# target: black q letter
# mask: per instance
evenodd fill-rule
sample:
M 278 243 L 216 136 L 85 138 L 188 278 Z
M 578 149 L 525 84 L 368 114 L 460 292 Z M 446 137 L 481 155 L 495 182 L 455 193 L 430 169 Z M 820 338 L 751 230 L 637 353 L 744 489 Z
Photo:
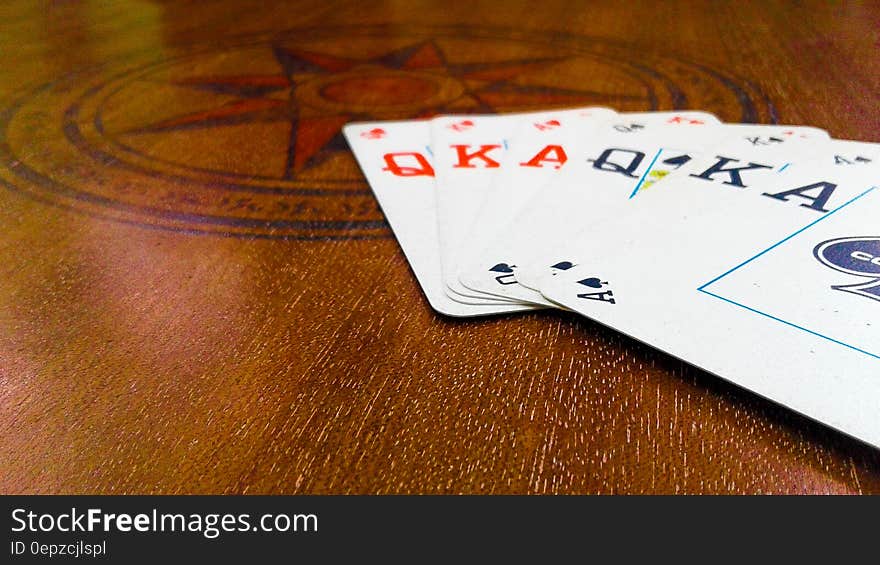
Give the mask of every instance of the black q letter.
M 622 174 L 631 178 L 639 178 L 634 173 L 638 168 L 645 156 L 643 152 L 623 149 L 612 148 L 606 150 L 595 160 L 591 159 L 587 161 L 593 162 L 593 168 L 600 170 Z M 615 152 L 625 153 L 631 155 L 628 164 L 624 165 L 611 161 L 611 158 Z

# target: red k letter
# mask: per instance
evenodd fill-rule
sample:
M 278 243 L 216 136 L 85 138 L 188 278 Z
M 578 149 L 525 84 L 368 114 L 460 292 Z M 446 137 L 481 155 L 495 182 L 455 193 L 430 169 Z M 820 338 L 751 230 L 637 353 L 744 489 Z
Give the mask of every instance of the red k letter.
M 548 145 L 537 154 L 533 158 L 526 162 L 520 163 L 521 166 L 538 167 L 543 167 L 543 162 L 555 163 L 557 164 L 555 168 L 560 168 L 567 160 L 567 156 L 563 148 L 558 145 Z M 551 153 L 555 157 L 550 157 Z
M 387 166 L 381 170 L 385 171 L 389 171 L 396 176 L 434 176 L 434 171 L 430 164 L 422 154 L 413 152 L 414 153 L 389 153 L 384 155 L 384 159 Z M 405 166 L 398 164 L 398 158 L 411 157 L 415 159 L 417 166 Z
M 502 146 L 493 144 L 494 145 L 481 145 L 479 150 L 469 153 L 467 151 L 470 145 L 451 145 L 452 148 L 456 149 L 458 158 L 458 163 L 454 165 L 454 168 L 475 168 L 475 165 L 470 164 L 471 160 L 476 158 L 482 160 L 485 164 L 485 168 L 498 168 L 500 164 L 485 154 L 491 150 L 500 148 Z

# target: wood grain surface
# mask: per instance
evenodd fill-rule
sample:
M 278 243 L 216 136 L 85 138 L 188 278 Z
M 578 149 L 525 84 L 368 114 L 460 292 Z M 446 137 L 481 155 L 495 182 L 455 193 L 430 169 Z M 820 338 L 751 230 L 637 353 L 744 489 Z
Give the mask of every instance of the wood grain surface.
M 880 7 L 877 3 L 683 2 L 204 2 L 15 2 L 0 5 L 0 492 L 12 493 L 880 493 L 880 452 L 588 321 L 560 312 L 546 312 L 462 322 L 432 314 L 338 131 L 349 119 L 413 117 L 448 111 L 504 111 L 594 103 L 625 110 L 688 107 L 714 112 L 725 120 L 811 124 L 840 137 L 879 142 Z

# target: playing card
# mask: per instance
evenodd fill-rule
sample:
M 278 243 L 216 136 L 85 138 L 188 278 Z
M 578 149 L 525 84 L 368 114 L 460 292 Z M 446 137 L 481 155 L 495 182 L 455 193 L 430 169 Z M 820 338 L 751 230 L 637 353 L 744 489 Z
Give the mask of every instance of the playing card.
M 557 111 L 545 114 L 538 119 L 526 119 L 520 120 L 515 131 L 509 137 L 508 146 L 502 166 L 494 176 L 465 239 L 465 246 L 459 249 L 459 264 L 467 264 L 475 258 L 475 252 L 480 251 L 489 243 L 489 239 L 507 225 L 521 207 L 535 194 L 539 192 L 568 161 L 568 152 L 576 151 L 577 147 L 593 137 L 593 131 L 618 114 L 607 108 L 594 107 Z M 513 283 L 512 268 L 502 263 L 494 266 L 495 278 L 503 287 Z
M 880 144 L 860 141 L 836 139 L 831 139 L 814 149 L 807 159 L 798 158 L 783 170 L 790 171 L 792 167 L 816 165 L 859 165 L 880 164 Z
M 511 304 L 465 304 L 451 299 L 444 291 L 441 274 L 439 244 L 437 234 L 436 203 L 434 183 L 434 171 L 428 146 L 430 135 L 429 122 L 412 121 L 404 122 L 353 123 L 345 126 L 344 133 L 411 267 L 431 306 L 438 312 L 452 316 L 473 316 L 520 311 L 528 308 Z
M 798 163 L 781 173 L 766 175 L 761 186 L 747 181 L 746 170 L 714 174 L 698 170 L 664 184 L 664 197 L 604 224 L 602 238 L 580 240 L 584 263 L 542 281 L 541 291 L 552 300 L 703 369 L 869 443 L 880 447 L 880 324 L 875 323 L 880 313 L 880 192 L 876 145 L 833 145 L 812 164 Z M 739 160 L 737 166 L 768 162 Z M 712 168 L 726 155 L 719 151 Z
M 673 144 L 698 146 L 721 135 L 717 130 L 719 122 L 714 116 L 700 112 L 661 112 L 621 115 L 605 123 L 570 149 L 568 163 L 543 190 L 534 194 L 517 215 L 478 253 L 460 269 L 459 278 L 466 287 L 531 303 L 547 305 L 547 301 L 537 292 L 519 285 L 519 272 L 533 256 L 543 251 L 563 234 L 593 220 L 598 221 L 605 215 L 606 206 L 625 203 L 632 196 L 637 185 L 644 186 L 649 172 L 678 167 L 689 157 L 682 152 L 670 149 L 662 159 L 658 158 L 662 140 Z
M 545 237 L 542 248 L 533 245 L 522 260 L 523 266 L 517 277 L 519 284 L 537 290 L 542 278 L 566 269 L 584 259 L 576 254 L 581 238 L 605 238 L 603 233 L 592 228 L 608 217 L 617 218 L 637 207 L 649 206 L 666 197 L 665 189 L 678 178 L 692 173 L 701 175 L 703 180 L 709 179 L 738 185 L 753 184 L 790 166 L 794 162 L 807 160 L 828 142 L 827 131 L 806 127 L 734 124 L 714 128 L 701 128 L 691 131 L 679 130 L 677 138 L 671 141 L 668 137 L 659 142 L 654 141 L 637 146 L 648 151 L 637 152 L 635 157 L 653 155 L 654 166 L 648 165 L 644 173 L 628 175 L 613 170 L 607 171 L 585 167 L 584 178 L 591 179 L 590 207 L 581 205 L 581 225 L 573 221 L 549 232 L 554 238 Z M 681 163 L 680 168 L 659 170 L 669 171 L 662 185 L 646 190 L 657 162 Z M 569 202 L 583 200 L 580 177 L 563 190 L 555 190 Z M 705 148 L 711 139 L 715 142 L 710 151 Z M 626 167 L 635 168 L 630 162 L 625 162 Z M 620 193 L 626 192 L 632 186 L 629 196 Z
M 454 277 L 457 254 L 474 219 L 477 210 L 495 173 L 501 168 L 507 146 L 507 139 L 516 128 L 522 115 L 508 115 L 442 116 L 431 120 L 431 145 L 435 156 L 437 212 L 442 276 L 447 293 L 451 296 L 487 299 L 492 296 L 465 288 Z M 509 301 L 493 296 L 495 300 Z
M 494 178 L 504 165 L 511 136 L 524 120 L 541 123 L 551 122 L 556 119 L 557 111 L 521 114 L 468 116 L 442 116 L 431 120 L 431 146 L 434 153 L 437 193 L 437 208 L 443 278 L 450 296 L 458 300 L 473 298 L 497 300 L 517 303 L 521 301 L 473 290 L 462 285 L 457 276 L 461 252 L 468 244 L 467 236 Z

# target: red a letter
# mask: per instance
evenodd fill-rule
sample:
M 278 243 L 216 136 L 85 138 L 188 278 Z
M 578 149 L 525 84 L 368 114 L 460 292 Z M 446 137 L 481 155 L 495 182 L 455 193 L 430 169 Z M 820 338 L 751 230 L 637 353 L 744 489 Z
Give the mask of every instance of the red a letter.
M 453 168 L 476 168 L 469 162 L 475 158 L 480 158 L 485 164 L 485 168 L 497 168 L 500 166 L 498 162 L 488 157 L 486 153 L 491 150 L 500 148 L 500 145 L 481 145 L 479 150 L 467 154 L 468 145 L 450 145 L 457 150 L 458 162 Z
M 537 154 L 533 158 L 526 162 L 520 163 L 521 166 L 538 167 L 543 167 L 542 162 L 558 163 L 555 167 L 557 169 L 561 167 L 567 160 L 567 156 L 563 148 L 558 145 L 548 145 Z M 550 154 L 556 155 L 551 159 Z
M 434 171 L 430 164 L 422 154 L 413 152 L 414 153 L 389 153 L 384 155 L 384 159 L 387 166 L 381 170 L 385 171 L 389 171 L 396 176 L 402 176 L 406 177 L 413 176 L 434 176 Z M 419 166 L 403 166 L 397 163 L 397 159 L 404 157 L 413 157 Z

